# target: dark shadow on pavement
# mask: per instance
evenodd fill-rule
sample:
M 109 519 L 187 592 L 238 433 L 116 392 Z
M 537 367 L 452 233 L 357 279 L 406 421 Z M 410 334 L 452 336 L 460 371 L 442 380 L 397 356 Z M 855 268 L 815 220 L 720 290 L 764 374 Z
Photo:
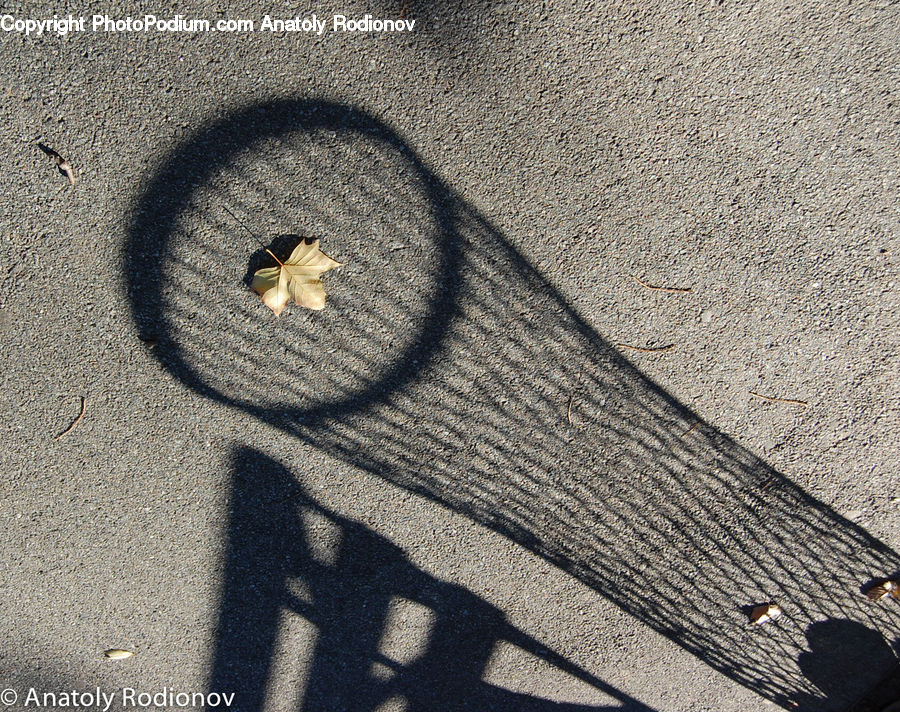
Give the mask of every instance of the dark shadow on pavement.
M 861 697 L 876 686 L 884 677 L 884 671 L 896 667 L 897 659 L 894 652 L 881 634 L 854 621 L 834 619 L 813 623 L 807 632 L 809 651 L 800 655 L 799 664 L 808 679 L 812 682 L 827 696 L 841 696 L 851 692 L 857 697 Z M 807 706 L 811 708 L 816 700 L 810 700 Z
M 436 579 L 413 566 L 398 547 L 361 524 L 334 513 L 313 500 L 285 468 L 256 450 L 242 447 L 234 452 L 231 465 L 232 487 L 222 601 L 210 690 L 236 691 L 233 709 L 243 712 L 262 712 L 273 680 L 276 653 L 286 646 L 278 641 L 283 613 L 301 617 L 313 627 L 304 642 L 313 641 L 304 685 L 293 691 L 296 702 L 291 708 L 308 712 L 373 711 L 394 700 L 410 712 L 441 710 L 519 712 L 653 711 L 554 653 L 509 624 L 502 612 L 463 588 Z M 556 702 L 510 691 L 482 681 L 492 654 L 500 642 L 510 643 L 594 688 L 613 703 L 602 706 Z
M 861 583 L 900 571 L 899 555 L 816 499 L 699 417 L 638 371 L 597 333 L 486 218 L 438 179 L 393 129 L 353 107 L 314 101 L 282 101 L 248 108 L 198 131 L 155 174 L 136 204 L 124 264 L 128 293 L 140 337 L 159 341 L 153 353 L 174 376 L 207 398 L 245 411 L 314 447 L 483 523 L 560 567 L 723 674 L 786 708 L 823 712 L 845 708 L 860 695 L 852 685 L 823 688 L 823 670 L 834 663 L 811 654 L 805 634 L 823 621 L 849 621 L 872 632 L 865 637 L 842 625 L 835 636 L 873 649 L 872 666 L 888 663 L 877 651 L 896 638 L 900 613 L 895 602 L 873 603 L 858 592 Z M 224 211 L 225 206 L 268 241 L 284 233 L 323 238 L 323 250 L 346 266 L 325 276 L 330 302 L 322 313 L 292 309 L 276 320 L 242 282 L 257 246 Z M 757 601 L 778 601 L 786 614 L 772 624 L 750 627 L 741 607 Z M 845 676 L 853 678 L 861 656 L 845 657 Z

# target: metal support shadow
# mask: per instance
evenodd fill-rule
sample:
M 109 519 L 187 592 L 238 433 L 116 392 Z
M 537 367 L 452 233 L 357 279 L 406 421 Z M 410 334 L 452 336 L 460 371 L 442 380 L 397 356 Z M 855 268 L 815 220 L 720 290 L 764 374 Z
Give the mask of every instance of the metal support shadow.
M 207 398 L 238 408 L 323 451 L 487 525 L 563 569 L 731 679 L 786 708 L 823 712 L 845 708 L 897 664 L 892 652 L 900 615 L 895 602 L 871 603 L 858 590 L 866 581 L 900 571 L 899 555 L 816 499 L 680 404 L 613 350 L 493 225 L 432 173 L 395 130 L 353 107 L 315 101 L 282 101 L 250 107 L 207 126 L 175 149 L 136 202 L 123 268 L 137 330 L 171 374 Z M 346 266 L 326 277 L 331 301 L 324 312 L 293 311 L 275 320 L 241 282 L 263 252 L 231 222 L 224 206 L 277 246 L 287 232 L 323 238 L 323 249 Z M 742 606 L 772 599 L 784 606 L 784 618 L 768 626 L 749 627 Z M 823 670 L 844 669 L 841 685 L 825 684 Z
M 392 700 L 402 699 L 408 712 L 442 710 L 516 712 L 653 712 L 510 625 L 501 611 L 465 589 L 439 580 L 414 567 L 400 549 L 368 528 L 331 511 L 314 501 L 283 466 L 250 447 L 235 450 L 231 464 L 232 488 L 222 598 L 211 689 L 236 691 L 234 708 L 247 712 L 262 712 L 273 676 L 284 614 L 301 617 L 313 627 L 304 642 L 315 641 L 306 664 L 306 682 L 297 690 L 294 708 L 306 712 L 373 711 Z M 561 703 L 512 692 L 482 681 L 496 644 L 504 641 L 540 658 L 612 699 L 615 704 L 599 706 Z M 403 624 L 403 604 L 427 612 L 426 625 L 408 631 L 400 653 L 390 639 Z

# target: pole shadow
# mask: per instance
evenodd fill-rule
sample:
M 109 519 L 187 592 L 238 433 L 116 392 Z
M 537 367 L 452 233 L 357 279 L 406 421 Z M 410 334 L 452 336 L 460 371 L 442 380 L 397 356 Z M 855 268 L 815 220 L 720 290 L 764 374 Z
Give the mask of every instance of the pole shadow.
M 808 647 L 806 632 L 825 620 L 846 620 L 872 631 L 872 637 L 849 635 L 856 642 L 895 640 L 900 613 L 893 603 L 872 603 L 859 593 L 861 583 L 900 571 L 898 554 L 817 500 L 683 406 L 619 355 L 482 215 L 435 176 L 396 132 L 375 118 L 351 107 L 319 101 L 283 101 L 250 107 L 203 129 L 172 152 L 136 203 L 124 263 L 129 298 L 139 335 L 158 344 L 153 353 L 174 376 L 205 397 L 245 411 L 312 446 L 487 525 L 558 566 L 723 674 L 786 708 L 823 711 L 841 709 L 861 696 L 870 672 L 855 655 L 846 657 L 846 685 L 824 690 Z M 268 240 L 285 233 L 321 238 L 324 251 L 346 265 L 325 278 L 330 303 L 324 312 L 293 310 L 276 320 L 242 282 L 257 246 L 230 220 L 224 206 Z M 760 601 L 780 602 L 786 614 L 772 625 L 749 627 L 741 607 Z M 877 667 L 897 662 L 876 655 Z
M 464 588 L 438 580 L 413 566 L 398 547 L 361 524 L 335 514 L 312 499 L 283 466 L 254 449 L 242 447 L 233 451 L 231 465 L 232 487 L 222 601 L 210 689 L 236 691 L 233 709 L 249 712 L 263 711 L 274 674 L 283 614 L 301 617 L 314 627 L 306 677 L 291 708 L 308 712 L 386 710 L 391 701 L 407 712 L 441 710 L 516 712 L 653 712 L 648 708 L 598 679 L 510 625 L 502 612 Z M 602 706 L 560 703 L 510 691 L 482 681 L 492 653 L 500 642 L 510 643 L 594 688 L 614 703 Z M 401 646 L 391 640 L 412 605 L 422 626 L 407 631 Z

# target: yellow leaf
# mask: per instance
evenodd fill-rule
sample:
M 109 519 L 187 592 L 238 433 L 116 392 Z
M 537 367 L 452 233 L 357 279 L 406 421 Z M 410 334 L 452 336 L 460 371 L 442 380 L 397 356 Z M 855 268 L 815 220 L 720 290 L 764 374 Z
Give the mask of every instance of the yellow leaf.
M 752 624 L 761 625 L 776 619 L 782 615 L 783 611 L 779 605 L 772 603 L 767 603 L 755 606 L 750 615 Z
M 869 599 L 875 601 L 879 601 L 889 596 L 900 598 L 900 585 L 897 581 L 889 580 L 883 580 L 871 586 L 866 590 L 866 594 Z
M 261 295 L 263 303 L 278 316 L 292 298 L 297 305 L 319 311 L 325 307 L 326 293 L 319 278 L 324 273 L 342 264 L 325 255 L 319 248 L 319 239 L 308 244 L 304 240 L 295 248 L 287 260 L 276 267 L 261 269 L 256 272 L 252 281 L 251 288 Z

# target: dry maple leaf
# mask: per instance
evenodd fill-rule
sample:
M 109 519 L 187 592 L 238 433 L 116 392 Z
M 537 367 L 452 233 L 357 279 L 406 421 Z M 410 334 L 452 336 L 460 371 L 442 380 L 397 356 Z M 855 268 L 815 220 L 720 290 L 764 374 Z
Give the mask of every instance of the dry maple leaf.
M 894 580 L 887 579 L 879 582 L 869 587 L 865 593 L 870 600 L 879 601 L 891 596 L 896 598 L 900 598 L 900 583 Z
M 751 623 L 755 625 L 761 625 L 774 620 L 782 615 L 783 611 L 779 605 L 772 603 L 766 603 L 755 606 L 750 614 Z
M 286 261 L 282 262 L 273 255 L 278 263 L 277 267 L 261 269 L 255 273 L 250 287 L 261 295 L 263 303 L 279 316 L 288 303 L 293 298 L 296 304 L 314 310 L 321 310 L 325 307 L 326 293 L 319 278 L 323 273 L 343 265 L 321 252 L 318 239 L 309 244 L 303 241 L 296 247 Z
M 53 160 L 61 174 L 65 175 L 68 178 L 70 185 L 75 185 L 75 176 L 73 167 L 58 153 L 56 151 L 42 143 L 38 143 L 38 148 Z

